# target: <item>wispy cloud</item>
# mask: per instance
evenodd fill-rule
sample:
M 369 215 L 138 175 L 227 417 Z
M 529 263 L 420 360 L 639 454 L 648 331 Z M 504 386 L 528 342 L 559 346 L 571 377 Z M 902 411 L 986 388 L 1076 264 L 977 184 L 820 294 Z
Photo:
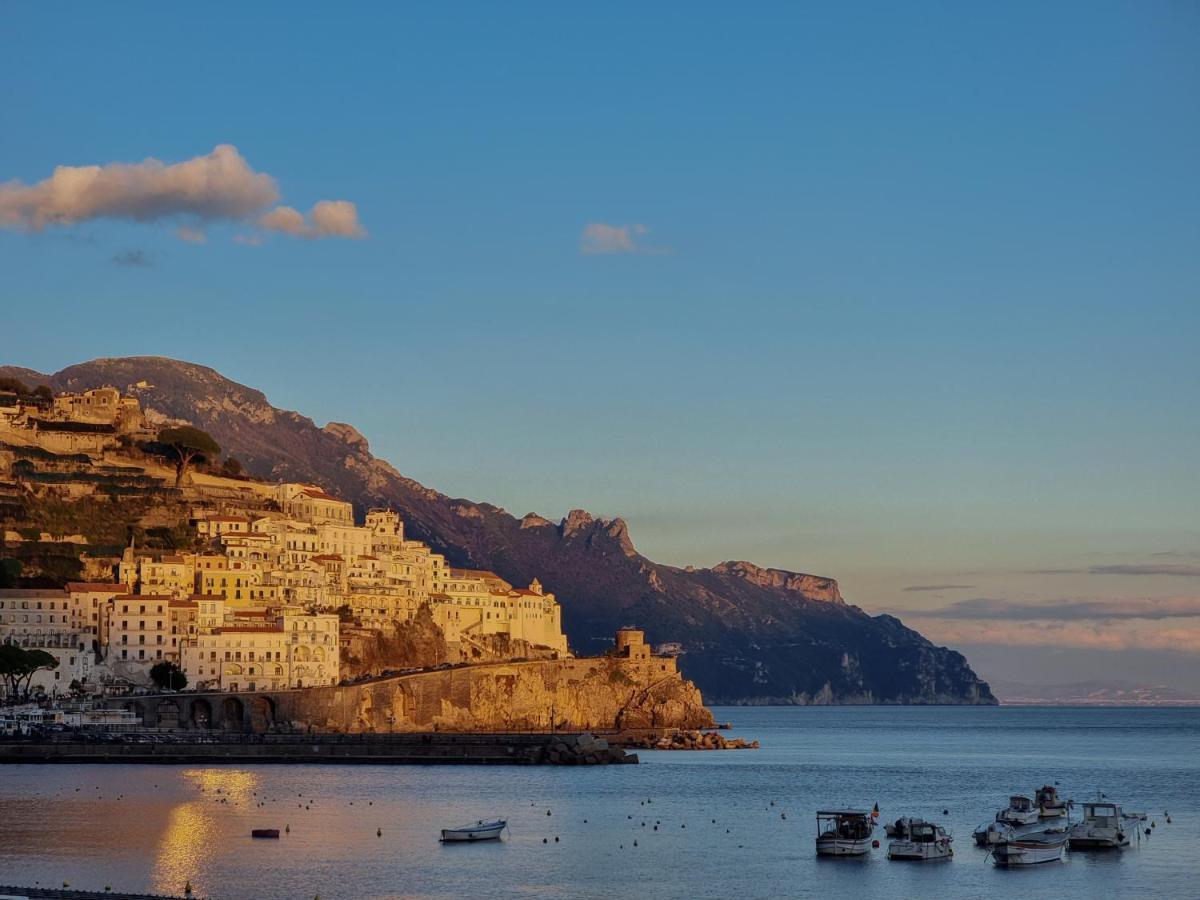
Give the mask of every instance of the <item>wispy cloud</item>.
M 254 171 L 233 145 L 222 144 L 208 154 L 170 164 L 151 158 L 135 163 L 115 162 L 102 165 L 58 166 L 50 177 L 29 186 L 17 180 L 0 184 L 0 227 L 36 232 L 49 227 L 66 227 L 101 219 L 179 223 L 176 234 L 185 241 L 200 242 L 205 239 L 201 224 L 224 221 L 253 223 L 262 221 L 263 228 L 304 237 L 364 237 L 353 202 L 329 199 L 314 204 L 307 219 L 290 207 L 269 208 L 281 199 L 276 180 L 268 174 Z M 279 227 L 281 220 L 286 220 L 288 227 Z
M 903 619 L 934 641 L 955 644 L 965 643 L 1022 646 L 1052 646 L 1121 649 L 1167 649 L 1200 653 L 1200 596 L 1172 596 L 1168 597 L 1069 598 L 1038 602 L 1017 602 L 1001 598 L 974 598 L 957 602 L 941 609 L 906 613 Z
M 989 644 L 1011 646 L 1036 646 L 1089 648 L 1172 650 L 1190 653 L 1200 653 L 1200 627 L 1144 621 L 1050 622 L 972 621 L 931 619 L 914 619 L 909 617 L 905 623 L 916 626 L 928 639 L 945 644 Z
M 975 585 L 963 584 L 931 584 L 929 585 L 913 585 L 907 586 L 902 589 L 905 592 L 934 592 L 954 590 L 965 590 L 973 588 Z
M 580 242 L 580 252 L 589 255 L 645 253 L 650 254 L 660 254 L 667 252 L 662 248 L 646 247 L 641 241 L 650 231 L 644 224 L 615 225 L 596 222 L 584 226 Z
M 176 229 L 176 233 L 179 238 L 185 242 L 202 244 L 207 242 L 207 236 L 203 230 L 182 225 Z
M 132 249 L 114 255 L 111 260 L 115 265 L 126 267 L 146 268 L 153 266 L 153 261 L 150 256 L 140 249 Z
M 1200 597 L 1185 597 L 1097 599 L 1068 599 L 1037 603 L 1017 603 L 1006 599 L 974 598 L 957 602 L 941 609 L 918 613 L 924 618 L 967 620 L 994 620 L 1023 621 L 1054 620 L 1058 621 L 1147 619 L 1188 618 L 1200 617 Z
M 316 239 L 335 237 L 358 239 L 366 236 L 366 231 L 358 221 L 356 204 L 348 201 L 321 201 L 314 205 L 306 217 L 296 209 L 286 206 L 277 207 L 261 217 L 258 221 L 259 226 L 270 231 L 276 231 L 303 238 Z
M 1161 575 L 1184 577 L 1200 577 L 1200 565 L 1170 564 L 1145 564 L 1143 565 L 1116 565 L 1094 566 L 1088 569 L 1089 574 L 1104 575 L 1127 575 L 1138 576 Z

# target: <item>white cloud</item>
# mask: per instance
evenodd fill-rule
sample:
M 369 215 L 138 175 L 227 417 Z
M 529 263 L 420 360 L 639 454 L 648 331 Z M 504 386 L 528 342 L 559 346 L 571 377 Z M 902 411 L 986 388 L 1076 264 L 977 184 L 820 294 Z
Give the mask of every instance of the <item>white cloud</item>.
M 358 221 L 356 205 L 344 200 L 325 200 L 314 205 L 307 219 L 290 207 L 280 206 L 264 215 L 264 211 L 280 200 L 280 192 L 273 176 L 253 170 L 234 145 L 222 144 L 208 154 L 169 165 L 151 157 L 139 162 L 84 166 L 58 166 L 50 177 L 29 186 L 16 180 L 0 184 L 0 227 L 36 232 L 51 226 L 68 226 L 108 217 L 139 222 L 182 221 L 175 231 L 180 240 L 201 243 L 207 239 L 201 224 L 220 221 L 257 222 L 265 228 L 307 238 L 339 237 L 356 239 L 367 234 Z
M 313 206 L 306 217 L 297 210 L 288 206 L 279 206 L 262 216 L 258 221 L 259 226 L 270 231 L 277 231 L 297 237 L 312 239 L 338 237 L 355 239 L 365 237 L 367 233 L 358 221 L 356 205 L 349 201 L 320 201 Z
M 581 238 L 580 249 L 582 253 L 592 255 L 642 252 L 644 248 L 640 246 L 639 239 L 646 235 L 648 231 L 647 227 L 641 224 L 613 225 L 602 223 L 590 223 L 584 226 Z

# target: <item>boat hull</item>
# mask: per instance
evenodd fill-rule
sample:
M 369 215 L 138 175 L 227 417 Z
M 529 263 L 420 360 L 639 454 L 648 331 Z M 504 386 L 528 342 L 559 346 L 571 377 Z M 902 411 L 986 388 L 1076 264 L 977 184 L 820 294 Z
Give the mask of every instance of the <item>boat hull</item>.
M 871 852 L 872 838 L 853 839 L 839 838 L 822 838 L 816 840 L 816 851 L 818 856 L 842 857 L 847 856 L 861 856 Z
M 953 857 L 953 851 L 948 842 L 918 843 L 907 841 L 896 841 L 889 845 L 887 856 L 889 860 L 904 861 L 933 861 L 947 859 Z
M 1054 840 L 1011 840 L 997 844 L 992 850 L 994 864 L 1001 867 L 1011 867 L 1028 866 L 1051 863 L 1060 861 L 1067 841 L 1065 836 L 1060 839 Z
M 488 823 L 481 823 L 477 826 L 452 829 L 442 829 L 441 834 L 441 842 L 446 843 L 464 843 L 499 840 L 507 825 L 506 821 Z
M 1114 833 L 1107 830 L 1081 831 L 1072 831 L 1068 841 L 1069 849 L 1074 850 L 1116 850 L 1130 846 L 1130 839 L 1127 833 Z

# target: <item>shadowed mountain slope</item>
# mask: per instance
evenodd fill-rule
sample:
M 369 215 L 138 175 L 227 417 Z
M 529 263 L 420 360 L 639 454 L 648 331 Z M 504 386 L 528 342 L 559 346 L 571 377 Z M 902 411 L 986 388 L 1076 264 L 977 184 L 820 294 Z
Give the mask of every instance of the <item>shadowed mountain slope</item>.
M 490 504 L 449 497 L 411 480 L 369 452 L 367 440 L 350 425 L 331 423 L 322 428 L 298 413 L 273 408 L 262 393 L 228 380 L 210 368 L 157 357 L 94 360 L 46 376 L 23 369 L 0 367 L 0 373 L 51 386 L 57 391 L 76 391 L 108 385 L 138 396 L 152 417 L 185 420 L 207 431 L 252 474 L 263 479 L 310 481 L 353 501 L 360 513 L 373 506 L 391 506 L 402 514 L 408 535 L 428 542 L 457 566 L 490 569 L 516 585 L 537 578 L 562 601 L 565 629 L 576 652 L 597 652 L 610 645 L 613 631 L 625 623 L 644 627 L 651 642 L 676 641 L 683 645 L 682 672 L 700 686 L 707 702 L 871 703 L 995 703 L 991 693 L 959 653 L 934 645 L 890 615 L 872 616 L 844 602 L 834 579 L 759 567 L 737 560 L 706 569 L 680 568 L 655 563 L 636 552 L 623 519 L 600 520 L 579 509 L 555 523 L 531 513 L 519 519 Z

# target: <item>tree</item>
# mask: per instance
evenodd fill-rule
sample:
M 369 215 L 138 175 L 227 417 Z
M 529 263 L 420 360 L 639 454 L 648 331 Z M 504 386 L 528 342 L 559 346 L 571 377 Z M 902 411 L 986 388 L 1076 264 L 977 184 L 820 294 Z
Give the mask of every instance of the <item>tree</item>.
M 164 447 L 176 461 L 176 487 L 181 486 L 189 467 L 192 463 L 214 458 L 220 453 L 221 448 L 209 434 L 190 425 L 176 428 L 163 429 L 158 436 L 158 443 Z
M 3 678 L 8 698 L 14 702 L 23 697 L 27 697 L 33 676 L 42 669 L 55 669 L 59 663 L 58 659 L 43 650 L 27 650 L 14 644 L 2 644 L 0 648 L 0 678 Z
M 17 587 L 22 571 L 22 565 L 20 561 L 14 558 L 4 558 L 0 560 L 0 588 L 13 588 Z
M 243 466 L 240 460 L 234 457 L 230 456 L 223 461 L 221 468 L 221 474 L 228 477 L 238 477 L 242 475 L 243 471 Z
M 54 397 L 53 391 L 49 386 L 42 384 L 33 389 L 33 396 L 44 401 L 52 401 Z
M 155 664 L 150 670 L 149 674 L 151 679 L 160 689 L 178 691 L 187 686 L 187 678 L 178 665 L 172 661 L 164 660 Z

